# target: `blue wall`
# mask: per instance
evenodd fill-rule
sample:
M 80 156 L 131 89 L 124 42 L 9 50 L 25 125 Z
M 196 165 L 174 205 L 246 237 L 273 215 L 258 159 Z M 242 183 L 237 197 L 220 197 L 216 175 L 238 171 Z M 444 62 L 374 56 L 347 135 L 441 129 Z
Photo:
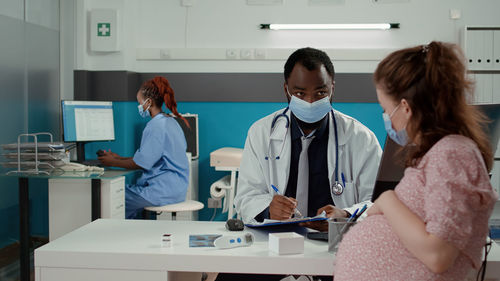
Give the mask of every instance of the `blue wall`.
M 243 103 L 229 102 L 225 103 L 189 102 L 179 102 L 178 107 L 179 112 L 199 114 L 199 200 L 205 203 L 210 196 L 209 189 L 211 184 L 228 173 L 215 171 L 210 165 L 209 156 L 210 152 L 222 147 L 236 147 L 243 148 L 248 130 L 252 123 L 264 116 L 284 107 L 286 103 Z M 139 146 L 143 128 L 149 119 L 143 119 L 137 114 L 137 102 L 114 102 L 115 134 L 117 140 L 109 142 L 90 143 L 86 145 L 86 159 L 96 158 L 95 152 L 99 149 L 109 149 L 123 156 L 131 156 Z M 385 140 L 385 131 L 383 125 L 381 109 L 378 103 L 340 103 L 333 105 L 336 109 L 359 120 L 374 132 L 382 145 Z M 206 208 L 199 212 L 200 220 L 209 220 L 213 212 Z M 227 214 L 217 214 L 216 220 L 223 220 L 227 219 Z

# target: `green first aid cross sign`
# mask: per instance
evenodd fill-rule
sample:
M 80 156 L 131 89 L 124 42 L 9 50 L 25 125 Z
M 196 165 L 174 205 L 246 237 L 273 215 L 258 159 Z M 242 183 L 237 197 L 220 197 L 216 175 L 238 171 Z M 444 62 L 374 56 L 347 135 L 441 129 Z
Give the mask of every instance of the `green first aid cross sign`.
M 109 37 L 111 32 L 110 23 L 97 23 L 97 36 L 100 37 Z

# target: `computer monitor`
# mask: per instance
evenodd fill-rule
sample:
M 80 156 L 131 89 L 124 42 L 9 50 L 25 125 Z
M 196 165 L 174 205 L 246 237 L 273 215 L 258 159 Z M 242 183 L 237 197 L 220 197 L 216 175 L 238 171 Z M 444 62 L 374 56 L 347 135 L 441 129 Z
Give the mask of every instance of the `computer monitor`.
M 403 177 L 405 168 L 404 162 L 404 158 L 406 154 L 405 148 L 404 148 L 397 144 L 391 139 L 387 135 L 385 140 L 384 150 L 380 162 L 376 180 L 372 195 L 372 203 L 385 191 L 394 189 L 401 179 Z
M 493 154 L 496 154 L 497 146 L 499 142 L 500 136 L 500 104 L 484 104 L 480 105 L 475 105 L 479 110 L 483 112 L 490 121 L 488 124 L 487 132 L 492 149 Z
M 409 149 L 408 147 L 404 149 L 393 141 L 387 136 L 381 161 L 379 167 L 376 181 L 372 195 L 372 203 L 376 200 L 380 194 L 387 190 L 394 189 L 404 175 L 404 158 L 407 152 L 405 149 Z M 490 121 L 485 129 L 488 137 L 491 144 L 493 153 L 495 154 L 500 137 L 500 104 L 486 104 L 482 105 L 474 105 L 482 112 L 483 112 Z
M 198 114 L 193 114 L 187 113 L 182 115 L 188 122 L 190 126 L 188 128 L 182 119 L 175 116 L 172 117 L 178 122 L 184 133 L 186 139 L 187 147 L 187 152 L 191 152 L 192 159 L 198 159 L 199 155 L 198 150 L 199 152 L 198 146 L 199 141 L 198 130 Z
M 64 141 L 69 142 L 102 141 L 115 140 L 114 130 L 113 109 L 112 102 L 82 101 L 62 101 L 62 111 L 63 123 Z
M 78 162 L 84 162 L 84 143 L 92 141 L 110 141 L 115 139 L 113 112 L 113 107 L 112 102 L 100 101 L 70 101 L 64 100 L 62 104 L 63 138 L 65 142 L 77 142 L 77 154 Z

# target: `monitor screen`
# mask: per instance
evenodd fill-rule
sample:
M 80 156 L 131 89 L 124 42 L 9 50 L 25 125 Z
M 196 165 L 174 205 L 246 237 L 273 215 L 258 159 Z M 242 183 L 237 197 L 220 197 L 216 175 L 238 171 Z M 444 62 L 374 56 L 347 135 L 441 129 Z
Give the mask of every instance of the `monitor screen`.
M 401 179 L 403 177 L 405 168 L 404 162 L 404 158 L 407 152 L 408 146 L 406 149 L 400 146 L 387 136 L 386 137 L 386 141 L 384 147 L 383 153 L 380 162 L 376 180 L 374 188 L 372 195 L 372 203 L 376 200 L 380 194 L 387 190 L 394 189 Z
M 187 152 L 191 152 L 192 156 L 192 159 L 197 159 L 199 155 L 198 154 L 198 114 L 192 114 L 186 113 L 181 115 L 189 122 L 190 128 L 187 127 L 183 120 L 179 118 L 174 116 L 175 120 L 179 123 L 184 133 L 186 139 L 187 147 Z
M 62 101 L 62 115 L 63 123 L 64 141 L 69 142 L 100 141 L 115 140 L 114 130 L 113 109 L 112 102 L 82 101 Z
M 497 147 L 499 142 L 500 136 L 500 104 L 485 104 L 481 105 L 476 105 L 486 116 L 489 120 L 487 131 L 488 137 L 492 146 L 492 151 L 496 156 L 497 152 Z

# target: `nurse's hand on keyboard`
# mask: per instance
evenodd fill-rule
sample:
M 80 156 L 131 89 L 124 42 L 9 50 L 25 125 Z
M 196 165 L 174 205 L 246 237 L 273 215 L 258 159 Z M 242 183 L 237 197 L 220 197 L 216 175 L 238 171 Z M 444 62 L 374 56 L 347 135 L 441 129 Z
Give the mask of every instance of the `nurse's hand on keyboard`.
M 116 153 L 112 152 L 111 150 L 105 151 L 106 150 L 101 150 L 101 152 L 98 158 L 98 159 L 103 165 L 108 166 L 114 166 L 116 165 L 115 160 L 123 158 L 121 156 Z

